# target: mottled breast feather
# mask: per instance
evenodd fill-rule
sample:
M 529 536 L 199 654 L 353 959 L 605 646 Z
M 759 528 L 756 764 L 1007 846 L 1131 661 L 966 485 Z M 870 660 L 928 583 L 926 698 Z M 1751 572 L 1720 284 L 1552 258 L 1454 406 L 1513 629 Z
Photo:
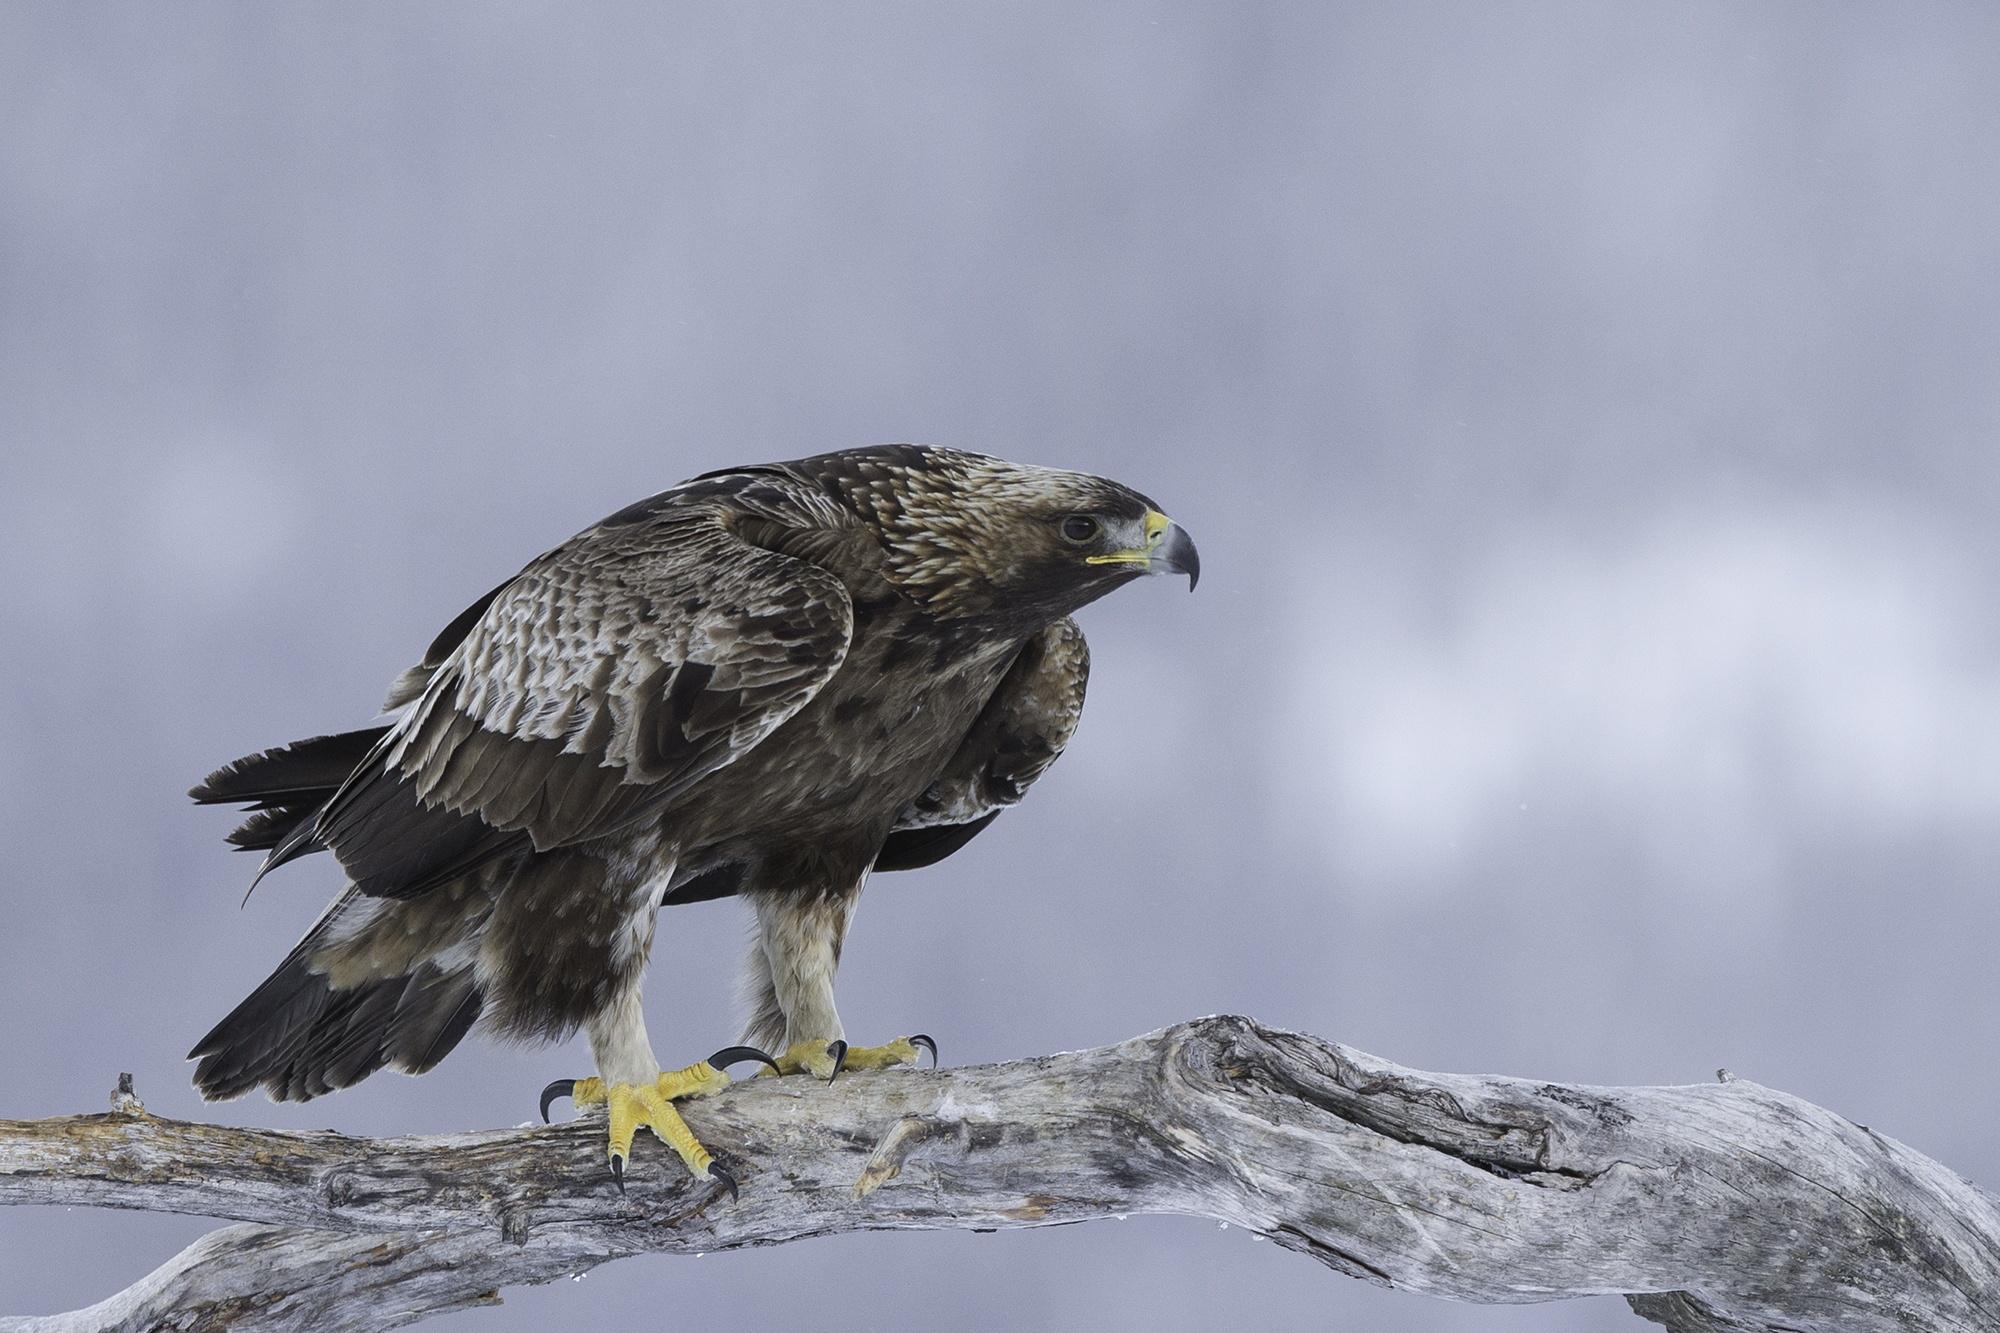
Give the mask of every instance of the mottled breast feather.
M 692 784 L 750 749 L 805 705 L 844 660 L 853 626 L 851 599 L 835 574 L 747 539 L 745 532 L 775 524 L 796 529 L 855 520 L 822 493 L 789 479 L 747 472 L 697 482 L 631 507 L 535 561 L 492 596 L 430 673 L 408 711 L 321 814 L 315 830 L 366 894 L 410 897 L 524 844 L 540 850 L 602 836 L 667 805 Z
M 971 840 L 1007 807 L 1016 803 L 1064 750 L 1075 730 L 1083 707 L 1089 667 L 1088 646 L 1074 619 L 1064 618 L 1027 641 L 946 767 L 921 795 L 901 810 L 874 866 L 878 870 L 912 869 L 934 864 Z

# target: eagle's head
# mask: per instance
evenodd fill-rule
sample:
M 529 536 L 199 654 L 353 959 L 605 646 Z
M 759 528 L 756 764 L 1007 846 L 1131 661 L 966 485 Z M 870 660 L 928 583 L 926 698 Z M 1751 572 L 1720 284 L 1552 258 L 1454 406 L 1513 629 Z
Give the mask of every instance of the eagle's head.
M 1192 540 L 1145 495 L 1105 478 L 937 447 L 900 445 L 851 451 L 814 460 L 848 503 L 879 529 L 886 554 L 883 574 L 938 617 L 1005 621 L 1024 629 L 1048 624 L 1142 574 L 1185 574 L 1192 588 L 1199 575 L 1199 558 Z

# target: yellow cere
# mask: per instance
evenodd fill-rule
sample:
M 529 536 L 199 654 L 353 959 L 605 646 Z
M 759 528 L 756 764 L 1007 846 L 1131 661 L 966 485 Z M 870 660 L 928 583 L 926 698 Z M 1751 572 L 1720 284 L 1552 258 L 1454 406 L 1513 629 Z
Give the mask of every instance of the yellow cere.
M 1171 525 L 1171 520 L 1158 510 L 1148 510 L 1143 521 L 1146 547 L 1142 549 L 1129 549 L 1107 554 L 1087 556 L 1085 562 L 1091 564 L 1130 563 L 1142 564 L 1149 563 L 1151 558 L 1151 548 L 1157 544 Z

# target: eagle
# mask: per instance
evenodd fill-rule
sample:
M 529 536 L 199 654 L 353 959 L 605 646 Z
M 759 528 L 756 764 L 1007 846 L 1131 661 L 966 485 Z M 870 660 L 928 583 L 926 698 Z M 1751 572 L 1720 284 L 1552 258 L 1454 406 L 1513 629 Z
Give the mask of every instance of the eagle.
M 256 878 L 311 853 L 330 851 L 349 883 L 274 971 L 192 1049 L 195 1085 L 207 1099 L 230 1099 L 262 1086 L 274 1100 L 303 1100 L 354 1084 L 384 1066 L 417 1075 L 437 1065 L 477 1022 L 499 1037 L 552 1041 L 585 1031 L 597 1073 L 548 1085 L 541 1100 L 607 1108 L 609 1168 L 621 1191 L 639 1128 L 671 1145 L 690 1172 L 736 1193 L 736 1180 L 691 1133 L 674 1103 L 721 1090 L 739 1060 L 816 1076 L 909 1063 L 936 1044 L 920 1032 L 872 1047 L 848 1046 L 833 994 L 844 934 L 869 874 L 927 867 L 957 851 L 1024 795 L 1071 740 L 1084 700 L 1089 653 L 1072 613 L 1141 574 L 1200 574 L 1193 541 L 1146 496 L 1105 478 L 931 446 L 894 444 L 708 473 L 619 511 L 537 558 L 453 619 L 393 686 L 375 724 L 255 753 L 218 769 L 190 792 L 196 802 L 246 804 L 250 815 L 227 840 L 266 855 Z M 748 972 L 752 1011 L 741 1043 L 684 1069 L 661 1070 L 645 1028 L 640 986 L 662 907 L 734 895 L 755 914 Z

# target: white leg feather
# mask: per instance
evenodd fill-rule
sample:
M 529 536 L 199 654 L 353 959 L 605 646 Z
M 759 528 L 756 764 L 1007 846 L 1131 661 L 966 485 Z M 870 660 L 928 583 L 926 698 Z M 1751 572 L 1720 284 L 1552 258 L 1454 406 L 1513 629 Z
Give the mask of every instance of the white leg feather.
M 591 1019 L 586 1030 L 600 1078 L 607 1084 L 653 1084 L 661 1072 L 651 1046 L 645 1024 L 639 983 L 635 980 L 611 1005 Z
M 805 894 L 757 894 L 752 900 L 757 919 L 764 974 L 759 978 L 753 962 L 752 981 L 759 989 L 759 1009 L 752 1019 L 752 1029 L 762 1036 L 782 1014 L 783 1032 L 780 1049 L 802 1042 L 845 1039 L 834 998 L 834 984 L 844 937 L 859 889 L 852 893 L 836 897 Z

